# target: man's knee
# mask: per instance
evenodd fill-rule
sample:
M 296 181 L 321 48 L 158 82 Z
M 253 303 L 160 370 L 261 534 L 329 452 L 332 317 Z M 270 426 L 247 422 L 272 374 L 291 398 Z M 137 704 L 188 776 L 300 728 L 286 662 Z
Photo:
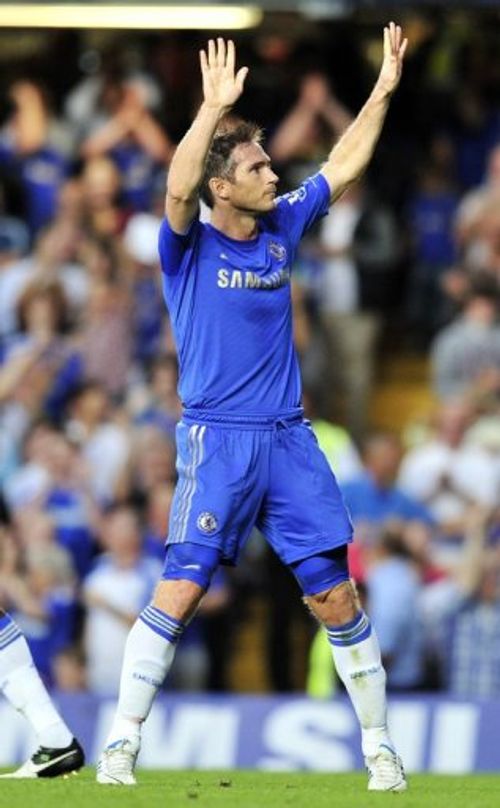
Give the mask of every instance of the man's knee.
M 355 588 L 351 581 L 347 580 L 342 582 L 323 592 L 311 595 L 305 597 L 305 601 L 318 619 L 323 623 L 327 625 L 342 625 L 349 622 L 354 619 L 359 612 L 361 608 Z
M 306 558 L 290 564 L 290 568 L 303 592 L 307 598 L 322 594 L 334 589 L 339 585 L 349 581 L 349 570 L 347 545 L 340 546 Z
M 200 601 L 210 584 L 211 578 L 220 563 L 220 551 L 214 548 L 188 542 L 180 544 L 172 544 L 168 546 L 162 579 L 158 585 L 153 601 L 153 605 L 173 617 L 182 621 L 187 620 L 193 615 Z
M 152 603 L 153 606 L 168 615 L 183 623 L 188 621 L 194 614 L 205 591 L 200 585 L 188 580 L 161 580 L 158 584 L 155 591 Z

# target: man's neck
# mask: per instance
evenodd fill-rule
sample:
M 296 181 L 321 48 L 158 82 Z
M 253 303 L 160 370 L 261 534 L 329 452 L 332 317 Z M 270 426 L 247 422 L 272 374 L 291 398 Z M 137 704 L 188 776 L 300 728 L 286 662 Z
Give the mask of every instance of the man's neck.
M 257 215 L 235 210 L 215 209 L 212 212 L 211 223 L 215 228 L 230 238 L 243 241 L 249 240 L 255 237 L 258 233 Z

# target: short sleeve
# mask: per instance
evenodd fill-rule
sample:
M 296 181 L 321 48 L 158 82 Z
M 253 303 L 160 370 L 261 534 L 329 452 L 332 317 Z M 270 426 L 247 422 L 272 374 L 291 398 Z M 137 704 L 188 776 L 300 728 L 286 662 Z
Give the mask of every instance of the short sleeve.
M 173 231 L 167 219 L 165 217 L 162 221 L 159 233 L 158 247 L 162 272 L 167 275 L 175 275 L 182 271 L 183 266 L 186 262 L 187 255 L 191 252 L 198 238 L 200 227 L 200 223 L 197 217 L 194 219 L 189 228 L 185 234 L 179 234 Z
M 325 178 L 321 173 L 317 173 L 303 182 L 297 189 L 281 196 L 277 200 L 275 214 L 278 220 L 279 227 L 287 233 L 294 248 L 298 245 L 301 238 L 314 223 L 327 214 L 330 204 L 330 188 Z

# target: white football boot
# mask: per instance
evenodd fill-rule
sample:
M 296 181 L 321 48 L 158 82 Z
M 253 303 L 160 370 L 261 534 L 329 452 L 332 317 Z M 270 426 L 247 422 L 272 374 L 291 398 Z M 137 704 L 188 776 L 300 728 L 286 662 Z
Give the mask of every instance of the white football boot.
M 123 738 L 116 741 L 106 747 L 98 761 L 96 779 L 99 784 L 119 785 L 136 785 L 136 780 L 134 774 L 134 770 L 140 747 L 140 739 Z
M 364 758 L 369 775 L 368 790 L 401 792 L 407 790 L 407 783 L 402 762 L 396 752 L 389 746 L 382 743 L 379 747 L 376 756 Z

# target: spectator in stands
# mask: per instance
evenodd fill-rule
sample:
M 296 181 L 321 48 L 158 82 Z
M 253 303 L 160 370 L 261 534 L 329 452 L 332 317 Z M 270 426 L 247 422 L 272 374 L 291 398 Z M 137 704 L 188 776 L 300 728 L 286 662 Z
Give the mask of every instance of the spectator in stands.
M 129 432 L 113 418 L 113 411 L 108 393 L 102 384 L 90 381 L 83 384 L 74 391 L 68 403 L 66 426 L 66 431 L 70 440 L 81 447 L 82 456 L 88 465 L 90 486 L 92 495 L 101 506 L 109 504 L 114 501 L 118 484 L 129 460 L 131 448 Z
M 144 517 L 143 542 L 144 555 L 155 558 L 163 562 L 165 557 L 165 545 L 174 490 L 174 482 L 162 482 L 151 487 L 147 492 Z
M 49 448 L 47 467 L 50 477 L 41 505 L 54 521 L 56 542 L 65 548 L 71 557 L 74 569 L 80 580 L 86 576 L 90 569 L 95 550 L 94 541 L 94 532 L 98 527 L 100 514 L 91 492 L 88 469 L 78 447 L 71 443 L 62 431 L 52 434 Z
M 60 189 L 69 171 L 69 162 L 68 157 L 72 147 L 71 137 L 67 127 L 53 116 L 46 91 L 39 82 L 25 78 L 13 82 L 9 91 L 13 112 L 0 134 L 0 162 L 21 181 L 25 197 L 26 220 L 32 235 L 36 234 L 42 227 L 49 223 L 57 212 Z
M 148 85 L 138 77 L 123 80 L 109 81 L 103 89 L 101 99 L 103 116 L 99 125 L 95 125 L 88 134 L 81 145 L 81 153 L 84 158 L 109 156 L 118 168 L 122 178 L 121 188 L 124 204 L 134 210 L 147 211 L 150 207 L 155 175 L 159 173 L 170 160 L 174 147 L 164 130 L 157 122 L 148 108 Z
M 69 553 L 73 567 L 78 577 L 82 578 L 89 570 L 94 551 L 93 531 L 98 522 L 99 514 L 91 495 L 87 471 L 77 448 L 69 442 L 65 435 L 48 424 L 41 422 L 32 428 L 25 441 L 25 463 L 6 479 L 5 496 L 13 516 L 19 523 L 33 506 L 50 515 L 53 521 L 55 541 Z
M 57 691 L 63 691 L 67 693 L 79 693 L 87 691 L 87 681 L 86 662 L 84 654 L 81 648 L 77 645 L 73 645 L 62 650 L 52 658 L 52 671 L 54 686 Z
M 18 558 L 18 562 L 22 562 L 22 554 L 26 553 L 30 548 L 38 549 L 43 548 L 51 548 L 55 543 L 55 526 L 53 518 L 43 510 L 39 500 L 34 500 L 22 508 L 12 512 L 12 521 L 15 528 L 16 548 L 21 554 Z
M 311 420 L 311 424 L 319 444 L 327 459 L 339 483 L 343 484 L 350 480 L 359 476 L 363 470 L 362 462 L 357 449 L 348 432 L 342 427 L 320 416 L 319 411 L 320 397 L 309 388 L 304 388 L 302 398 L 305 416 Z
M 381 315 L 390 304 L 391 296 L 390 288 L 394 281 L 394 273 L 398 252 L 395 222 L 391 213 L 373 198 L 362 183 L 352 186 L 331 209 L 321 223 L 317 245 L 321 262 L 320 273 L 317 284 L 320 313 L 329 339 L 335 365 L 337 394 L 341 401 L 341 420 L 357 440 L 362 440 L 367 424 L 367 409 L 374 376 L 376 342 L 382 323 Z
M 456 147 L 458 176 L 461 187 L 465 189 L 476 187 L 483 179 L 491 150 L 500 139 L 500 118 L 497 105 L 489 103 L 486 87 L 472 75 L 477 72 L 473 67 L 475 57 L 470 55 L 476 50 L 473 46 L 469 52 L 469 62 L 464 65 L 465 69 L 462 73 L 463 79 L 456 83 L 453 104 L 454 115 L 452 131 Z
M 367 607 L 379 640 L 383 660 L 387 675 L 388 689 L 404 691 L 418 689 L 424 682 L 424 652 L 423 633 L 419 618 L 419 598 L 422 585 L 419 575 L 405 541 L 402 526 L 393 524 L 385 528 L 379 540 L 372 550 L 366 578 L 367 592 Z M 393 608 L 396 601 L 399 608 Z
M 124 394 L 130 369 L 133 349 L 132 312 L 132 303 L 127 288 L 120 280 L 100 280 L 94 282 L 91 288 L 87 305 L 82 312 L 82 324 L 78 338 L 78 342 L 82 356 L 85 378 L 100 383 L 115 400 L 120 400 Z
M 412 330 L 412 343 L 419 347 L 426 347 L 438 328 L 443 325 L 446 315 L 446 302 L 442 286 L 442 275 L 453 265 L 456 258 L 456 248 L 453 230 L 454 217 L 458 202 L 458 196 L 450 172 L 449 161 L 438 160 L 434 155 L 423 164 L 417 174 L 417 187 L 409 200 L 407 218 L 412 251 L 412 262 L 409 275 L 408 294 L 408 324 Z M 435 142 L 433 151 L 449 149 L 449 141 L 442 137 L 441 144 Z
M 11 217 L 0 215 L 0 352 L 3 351 L 3 341 L 14 333 L 17 327 L 16 311 L 19 298 L 28 282 L 31 276 L 31 269 L 22 258 L 28 250 L 29 242 L 29 232 L 22 220 Z
M 76 134 L 79 141 L 91 130 L 103 124 L 103 115 L 102 102 L 109 86 L 111 93 L 124 76 L 125 67 L 124 63 L 128 52 L 118 45 L 111 45 L 99 51 L 87 52 L 87 60 L 84 59 L 81 65 L 83 75 L 67 94 L 64 100 L 64 111 L 65 117 L 70 123 Z M 152 87 L 151 92 L 156 103 L 156 86 L 151 78 Z
M 495 391 L 500 392 L 500 326 L 497 322 L 498 318 L 500 294 L 498 284 L 491 278 L 482 276 L 476 278 L 472 284 L 461 316 L 438 333 L 432 345 L 432 363 L 435 392 L 443 399 L 471 392 L 475 386 L 480 386 L 485 380 Z
M 498 546 L 488 546 L 487 540 L 492 510 L 479 507 L 470 510 L 466 521 L 464 547 L 454 575 L 427 588 L 422 604 L 422 613 L 429 644 L 440 660 L 445 688 L 454 696 L 464 698 L 498 698 L 500 694 L 500 569 Z
M 119 171 L 111 159 L 107 157 L 93 157 L 85 161 L 81 177 L 82 201 L 82 214 L 84 226 L 89 233 L 98 237 L 113 237 L 123 232 L 126 222 L 130 215 L 130 210 L 121 205 L 120 200 L 121 179 Z
M 26 433 L 20 436 L 16 456 L 16 462 L 6 478 L 3 490 L 6 504 L 10 511 L 20 511 L 24 508 L 36 502 L 41 502 L 49 486 L 50 476 L 48 469 L 51 443 L 54 432 L 54 428 L 51 423 L 43 419 L 38 419 L 29 424 Z
M 140 426 L 149 424 L 158 428 L 173 441 L 175 437 L 175 427 L 181 416 L 182 408 L 177 392 L 178 372 L 178 366 L 176 356 L 172 354 L 166 354 L 155 359 L 152 365 L 149 389 L 149 399 L 134 421 Z
M 88 668 L 88 683 L 90 691 L 102 695 L 116 695 L 118 691 L 123 651 L 128 633 L 137 616 L 150 600 L 155 585 L 162 568 L 159 561 L 143 558 L 141 533 L 137 515 L 132 508 L 125 504 L 112 507 L 105 516 L 100 539 L 104 553 L 97 561 L 95 567 L 84 583 L 83 597 L 87 610 L 84 642 Z
M 26 257 L 24 264 L 30 271 L 32 280 L 38 283 L 58 282 L 63 290 L 68 309 L 67 320 L 78 320 L 81 308 L 88 299 L 90 282 L 85 268 L 79 260 L 78 252 L 81 235 L 81 226 L 79 221 L 67 216 L 56 216 L 38 235 L 32 253 Z
M 442 544 L 440 551 L 443 562 L 454 562 L 460 550 L 468 508 L 471 504 L 493 507 L 498 500 L 500 485 L 497 466 L 491 454 L 482 446 L 467 442 L 465 436 L 473 416 L 470 406 L 462 400 L 453 400 L 441 405 L 436 414 L 434 431 L 425 442 L 408 451 L 402 462 L 398 482 L 402 490 L 426 506 L 432 514 L 438 526 Z
M 480 215 L 478 225 L 478 236 L 480 244 L 476 258 L 476 263 L 467 267 L 472 281 L 476 272 L 490 276 L 500 287 L 500 190 L 485 201 L 484 207 Z
M 120 498 L 131 498 L 142 506 L 146 500 L 149 492 L 159 484 L 168 484 L 175 480 L 175 448 L 171 439 L 156 425 L 143 425 L 135 429 L 133 435 L 133 451 L 126 472 L 122 477 L 120 489 Z
M 392 519 L 398 519 L 404 521 L 420 521 L 426 524 L 432 524 L 433 520 L 427 508 L 411 495 L 404 492 L 396 482 L 402 455 L 402 448 L 400 440 L 395 434 L 387 432 L 376 432 L 367 438 L 363 445 L 362 453 L 365 470 L 361 475 L 342 485 L 342 491 L 355 526 L 356 535 L 362 539 L 366 532 L 368 543 L 377 539 L 385 522 Z
M 481 224 L 485 212 L 493 201 L 500 197 L 500 143 L 493 147 L 488 156 L 486 175 L 484 182 L 468 191 L 462 198 L 458 207 L 455 222 L 455 232 L 462 259 L 465 265 L 473 267 L 478 266 L 483 268 L 487 262 L 487 248 L 484 243 Z
M 325 404 L 330 395 L 333 385 L 332 361 L 325 330 L 317 314 L 317 304 L 306 273 L 301 274 L 304 264 L 299 262 L 292 279 L 291 289 L 293 322 L 293 332 L 294 344 L 298 357 L 303 384 L 309 388 L 315 390 Z
M 413 521 L 405 524 L 402 533 L 404 543 L 422 582 L 425 585 L 433 583 L 444 578 L 448 574 L 447 570 L 440 566 L 434 558 L 434 531 L 426 524 L 422 522 Z
M 162 348 L 163 320 L 165 316 L 159 269 L 158 238 L 161 220 L 158 216 L 148 213 L 135 213 L 128 222 L 124 234 L 124 246 L 129 258 L 130 265 L 129 276 L 129 284 L 133 310 L 134 359 L 143 364 L 150 363 Z
M 66 397 L 81 379 L 82 367 L 81 356 L 65 335 L 67 308 L 62 288 L 58 283 L 50 281 L 46 283 L 34 282 L 27 287 L 18 303 L 19 331 L 6 348 L 0 368 L 0 401 L 25 413 L 26 417 L 43 413 L 55 419 L 60 417 Z
M 36 667 L 47 684 L 52 684 L 52 662 L 55 655 L 75 640 L 77 611 L 74 590 L 74 574 L 69 554 L 51 540 L 42 544 L 33 541 L 32 536 L 24 554 L 25 574 L 21 575 L 19 569 L 0 569 L 0 598 L 22 629 L 31 651 Z
M 311 174 L 311 164 L 316 169 L 318 161 L 325 157 L 330 147 L 332 134 L 339 136 L 353 120 L 353 116 L 339 101 L 329 85 L 328 77 L 323 73 L 316 71 L 307 73 L 301 80 L 298 90 L 298 98 L 275 130 L 268 146 L 268 151 L 272 159 L 277 165 L 285 166 L 286 180 L 287 185 L 294 188 Z
M 29 246 L 29 233 L 23 222 L 17 218 L 0 215 L 0 368 L 4 361 L 6 349 L 17 328 L 17 309 L 19 298 L 29 281 L 31 272 L 22 258 Z M 19 444 L 23 431 L 26 427 L 27 413 L 20 403 L 16 403 L 9 397 L 8 390 L 0 384 L 0 484 L 12 473 L 18 461 Z

